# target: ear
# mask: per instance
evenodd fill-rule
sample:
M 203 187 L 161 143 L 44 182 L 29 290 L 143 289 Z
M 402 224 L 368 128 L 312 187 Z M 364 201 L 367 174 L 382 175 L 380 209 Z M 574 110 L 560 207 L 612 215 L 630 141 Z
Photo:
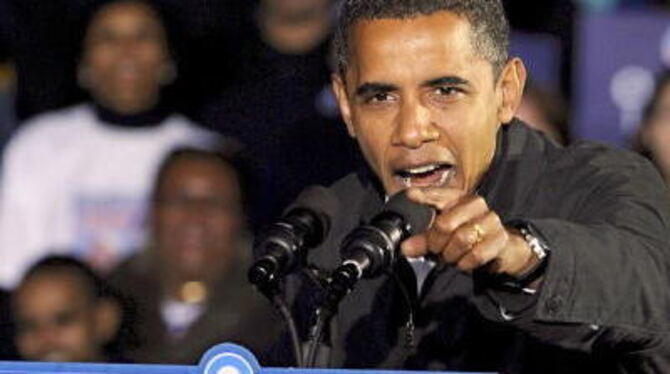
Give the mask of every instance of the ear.
M 346 86 L 344 81 L 344 77 L 337 73 L 333 73 L 331 77 L 332 84 L 332 88 L 336 97 L 337 101 L 340 111 L 342 117 L 347 127 L 348 132 L 350 136 L 354 138 L 356 137 L 354 128 L 352 124 L 351 115 L 351 110 L 346 90 Z
M 78 87 L 84 90 L 88 90 L 89 89 L 91 85 L 90 80 L 90 70 L 82 61 L 77 68 L 77 74 L 76 76 L 77 80 Z
M 163 86 L 169 85 L 175 81 L 177 77 L 177 69 L 176 65 L 172 59 L 168 59 L 161 68 L 159 72 L 159 83 Z
M 519 107 L 522 99 L 527 76 L 527 72 L 524 64 L 520 58 L 513 58 L 506 64 L 501 73 L 499 80 L 499 89 L 502 96 L 498 112 L 498 118 L 500 122 L 504 124 L 510 122 L 513 118 Z
M 95 327 L 97 342 L 103 345 L 111 341 L 116 335 L 120 327 L 122 311 L 121 305 L 117 300 L 107 297 L 99 300 L 96 306 L 95 315 L 96 326 Z

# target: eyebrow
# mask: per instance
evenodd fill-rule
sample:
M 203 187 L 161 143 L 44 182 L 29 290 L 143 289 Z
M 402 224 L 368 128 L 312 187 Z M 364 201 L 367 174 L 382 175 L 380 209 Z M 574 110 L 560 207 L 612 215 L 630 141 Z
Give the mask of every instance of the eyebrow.
M 356 96 L 361 97 L 366 97 L 380 93 L 390 92 L 398 90 L 397 86 L 392 84 L 386 83 L 368 82 L 370 83 L 365 83 L 359 86 L 356 91 Z
M 470 82 L 462 78 L 455 76 L 445 76 L 437 78 L 428 80 L 423 83 L 422 86 L 427 87 L 434 87 L 448 85 L 470 85 Z
M 375 94 L 396 91 L 399 89 L 396 85 L 388 83 L 378 82 L 369 82 L 363 84 L 358 87 L 355 94 L 359 97 L 368 97 Z M 427 87 L 434 87 L 448 85 L 460 85 L 465 86 L 470 85 L 470 82 L 458 76 L 444 76 L 428 80 L 422 83 L 422 86 Z

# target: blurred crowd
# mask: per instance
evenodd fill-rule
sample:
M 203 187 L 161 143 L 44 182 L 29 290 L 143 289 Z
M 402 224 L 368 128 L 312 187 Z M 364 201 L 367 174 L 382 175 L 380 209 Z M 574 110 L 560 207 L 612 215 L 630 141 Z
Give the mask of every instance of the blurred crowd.
M 195 363 L 207 348 L 223 340 L 241 343 L 263 356 L 276 338 L 281 324 L 269 303 L 247 285 L 246 276 L 254 235 L 263 224 L 273 221 L 304 186 L 329 183 L 364 164 L 340 119 L 329 83 L 333 65 L 330 42 L 337 10 L 337 0 L 206 1 L 191 7 L 179 1 L 111 0 L 0 0 L 0 54 L 6 59 L 0 66 L 0 136 L 3 149 L 0 188 L 0 286 L 7 291 L 0 292 L 0 358 L 55 361 Z M 576 140 L 570 125 L 570 69 L 573 19 L 576 13 L 625 7 L 664 6 L 665 1 L 556 0 L 523 5 L 507 1 L 512 23 L 518 30 L 548 32 L 558 37 L 563 50 L 560 85 L 552 87 L 533 80 L 528 84 L 518 116 L 563 145 Z M 631 148 L 652 160 L 670 186 L 670 73 L 660 74 L 636 135 L 630 141 Z

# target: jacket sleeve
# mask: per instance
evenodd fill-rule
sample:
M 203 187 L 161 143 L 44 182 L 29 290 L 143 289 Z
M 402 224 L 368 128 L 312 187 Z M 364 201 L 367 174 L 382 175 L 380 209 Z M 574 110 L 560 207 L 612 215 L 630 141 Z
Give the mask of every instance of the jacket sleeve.
M 624 365 L 631 363 L 638 368 L 642 365 L 670 369 L 670 351 L 668 341 L 670 334 L 670 205 L 668 198 L 669 192 L 662 183 L 657 173 L 648 163 L 629 158 L 627 162 L 610 164 L 599 169 L 581 183 L 589 186 L 568 217 L 535 217 L 525 218 L 541 235 L 551 250 L 551 256 L 541 287 L 535 295 L 516 295 L 503 291 L 488 289 L 475 297 L 475 302 L 485 317 L 504 323 L 511 323 L 535 338 L 569 349 L 589 352 L 604 357 L 614 357 Z M 515 309 L 517 313 L 513 319 L 500 312 L 506 308 Z

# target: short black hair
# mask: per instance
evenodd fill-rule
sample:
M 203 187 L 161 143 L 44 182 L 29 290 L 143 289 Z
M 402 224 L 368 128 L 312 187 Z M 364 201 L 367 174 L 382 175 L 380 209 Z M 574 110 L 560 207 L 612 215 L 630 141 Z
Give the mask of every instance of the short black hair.
M 155 179 L 151 197 L 154 204 L 158 203 L 160 189 L 164 183 L 168 170 L 177 162 L 183 160 L 202 160 L 221 164 L 230 167 L 235 173 L 241 196 L 243 208 L 246 214 L 251 211 L 254 201 L 256 180 L 257 178 L 255 165 L 242 147 L 238 144 L 234 142 L 222 142 L 209 147 L 187 146 L 182 146 L 175 148 L 165 156 L 158 169 Z
M 79 285 L 81 285 L 93 300 L 97 300 L 102 298 L 114 296 L 101 277 L 88 265 L 82 261 L 71 256 L 57 255 L 49 255 L 39 260 L 30 267 L 24 275 L 22 284 L 39 274 L 54 271 L 60 271 L 77 276 L 84 282 Z
M 470 23 L 472 31 L 472 41 L 475 52 L 489 61 L 493 65 L 495 77 L 499 75 L 508 59 L 509 33 L 509 24 L 505 15 L 503 6 L 500 0 L 344 0 L 340 12 L 339 20 L 334 41 L 339 73 L 344 75 L 348 66 L 350 51 L 349 40 L 351 29 L 358 21 L 365 20 L 392 19 L 407 19 L 443 11 L 447 11 L 466 18 Z

